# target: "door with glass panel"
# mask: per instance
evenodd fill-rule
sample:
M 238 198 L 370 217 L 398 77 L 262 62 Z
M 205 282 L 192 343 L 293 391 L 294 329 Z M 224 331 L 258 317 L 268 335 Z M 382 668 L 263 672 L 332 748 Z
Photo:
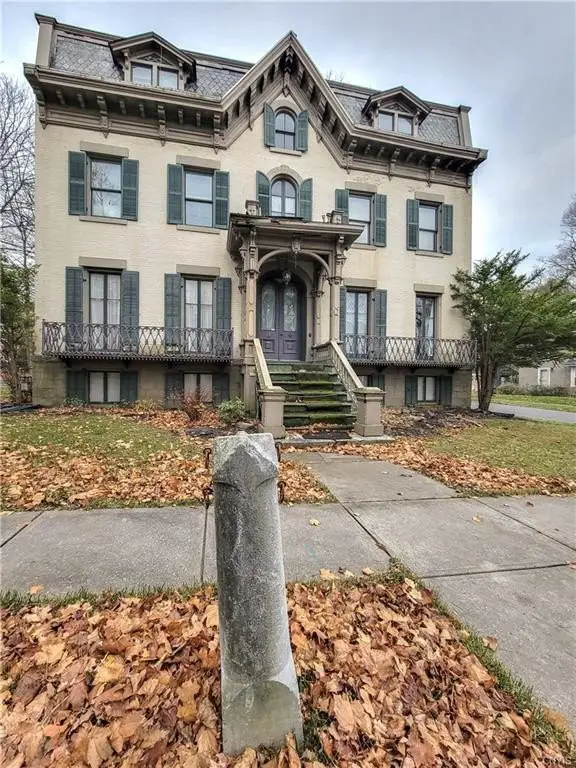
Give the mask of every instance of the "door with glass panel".
M 286 284 L 272 280 L 263 283 L 261 288 L 260 295 L 258 323 L 258 333 L 265 356 L 269 359 L 284 360 L 301 360 L 301 335 L 300 302 L 298 286 L 293 282 Z
M 89 277 L 89 313 L 88 342 L 90 350 L 118 350 L 120 346 L 120 322 L 121 292 L 121 274 L 90 272 Z
M 184 279 L 184 314 L 185 326 L 183 331 L 184 335 L 184 348 L 188 351 L 192 352 L 211 353 L 213 344 L 213 336 L 211 332 L 213 328 L 213 285 L 212 281 L 192 279 Z
M 437 301 L 435 296 L 416 295 L 416 354 L 419 359 L 429 360 L 434 358 L 435 350 L 436 320 L 436 309 Z
M 346 290 L 346 305 L 344 350 L 346 355 L 353 358 L 363 358 L 368 356 L 368 292 Z

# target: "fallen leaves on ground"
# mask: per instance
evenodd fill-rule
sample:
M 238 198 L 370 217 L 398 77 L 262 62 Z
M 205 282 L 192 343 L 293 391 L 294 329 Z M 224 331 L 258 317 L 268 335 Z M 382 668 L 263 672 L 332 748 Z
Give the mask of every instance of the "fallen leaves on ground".
M 3 509 L 32 509 L 44 506 L 84 507 L 105 504 L 157 505 L 199 503 L 203 498 L 203 488 L 211 483 L 211 469 L 205 469 L 203 457 L 186 457 L 177 452 L 161 452 L 151 455 L 143 462 L 119 462 L 115 459 L 101 456 L 79 456 L 69 457 L 56 454 L 49 449 L 28 446 L 21 450 L 0 449 L 0 483 L 3 489 Z M 318 482 L 308 468 L 292 461 L 281 460 L 279 478 L 285 482 L 285 501 L 291 503 L 299 502 L 312 503 L 326 500 L 329 494 Z
M 407 438 L 380 444 L 360 444 L 346 443 L 338 445 L 306 447 L 306 451 L 328 452 L 346 455 L 358 455 L 370 459 L 388 461 L 425 474 L 457 490 L 482 493 L 499 493 L 503 494 L 533 492 L 550 495 L 555 494 L 576 494 L 576 481 L 563 477 L 549 477 L 532 475 L 520 470 L 494 466 L 470 459 L 434 453 L 427 448 L 424 440 Z M 296 448 L 285 448 L 285 453 L 297 450 Z
M 500 418 L 496 416 L 466 409 L 449 408 L 444 406 L 440 407 L 429 407 L 421 406 L 396 408 L 387 406 L 382 409 L 382 420 L 385 434 L 397 437 L 419 437 L 432 435 L 444 430 L 467 428 L 471 426 L 479 427 L 489 419 Z
M 214 591 L 208 587 L 184 600 L 180 595 L 119 598 L 94 607 L 84 601 L 59 608 L 43 605 L 2 612 L 3 670 L 0 699 L 5 732 L 3 765 L 108 768 L 137 766 L 167 768 L 317 768 L 326 763 L 344 768 L 399 766 L 404 768 L 549 766 L 566 764 L 555 744 L 534 744 L 530 734 L 530 712 L 516 713 L 511 697 L 497 689 L 490 674 L 460 641 L 455 625 L 435 611 L 431 593 L 408 580 L 399 584 L 295 584 L 288 589 L 291 638 L 302 691 L 301 697 L 307 742 L 300 758 L 290 738 L 279 754 L 248 749 L 236 759 L 220 754 L 220 657 Z

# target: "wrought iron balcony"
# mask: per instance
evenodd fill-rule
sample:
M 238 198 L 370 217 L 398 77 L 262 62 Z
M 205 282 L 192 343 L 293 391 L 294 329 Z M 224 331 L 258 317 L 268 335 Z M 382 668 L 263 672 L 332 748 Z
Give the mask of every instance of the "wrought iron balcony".
M 474 368 L 476 361 L 476 344 L 473 340 L 399 337 L 384 337 L 364 335 L 345 334 L 342 345 L 343 351 L 351 362 L 358 364 L 393 365 L 415 367 L 431 367 Z
M 42 354 L 46 357 L 79 358 L 88 359 L 202 361 L 227 362 L 231 359 L 233 347 L 233 330 L 223 330 L 182 328 L 168 328 L 152 326 L 132 326 L 97 324 L 80 324 L 43 321 L 42 336 Z

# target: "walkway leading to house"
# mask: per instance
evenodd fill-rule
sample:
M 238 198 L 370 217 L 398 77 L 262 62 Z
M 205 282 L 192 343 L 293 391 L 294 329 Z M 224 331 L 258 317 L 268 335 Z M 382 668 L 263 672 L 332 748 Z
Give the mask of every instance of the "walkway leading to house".
M 564 713 L 576 731 L 576 616 L 576 571 L 567 564 L 576 560 L 576 499 L 541 496 L 456 498 L 454 491 L 431 479 L 392 464 L 336 454 L 302 453 L 289 457 L 307 463 L 338 499 L 338 504 L 283 506 L 282 525 L 287 580 L 305 579 L 318 575 L 320 568 L 359 570 L 363 568 L 382 569 L 396 556 L 432 586 L 461 619 L 482 634 L 498 637 L 500 657 L 552 708 Z M 151 509 L 131 508 L 33 512 L 20 512 L 0 517 L 2 548 L 2 588 L 24 591 L 41 583 L 46 594 L 61 594 L 69 591 L 135 588 L 145 586 L 176 586 L 216 580 L 213 512 L 201 508 L 167 507 Z
M 554 421 L 576 425 L 576 413 L 548 409 L 523 406 L 492 403 L 490 406 L 490 411 L 503 414 L 511 414 L 520 419 Z M 478 402 L 472 402 L 472 408 L 478 408 Z

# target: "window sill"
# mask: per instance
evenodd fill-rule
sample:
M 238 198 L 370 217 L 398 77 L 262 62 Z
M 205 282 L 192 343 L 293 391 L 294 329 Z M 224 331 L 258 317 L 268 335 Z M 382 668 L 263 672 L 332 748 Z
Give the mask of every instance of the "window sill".
M 196 226 L 192 225 L 177 225 L 176 229 L 180 231 L 187 231 L 201 233 L 205 233 L 219 235 L 223 230 L 219 228 L 209 227 Z
M 294 156 L 298 156 L 299 157 L 303 155 L 303 152 L 298 150 L 293 150 L 281 148 L 273 147 L 269 147 L 270 152 Z
M 374 245 L 369 244 L 357 243 L 353 243 L 350 247 L 353 249 L 365 250 L 376 251 L 378 247 Z
M 127 225 L 129 222 L 129 220 L 120 218 L 107 217 L 103 217 L 93 216 L 88 215 L 86 216 L 80 216 L 78 220 L 82 221 L 100 223 L 112 224 L 117 225 Z
M 416 255 L 437 258 L 444 258 L 445 254 L 433 251 L 426 251 L 416 250 L 415 253 Z

